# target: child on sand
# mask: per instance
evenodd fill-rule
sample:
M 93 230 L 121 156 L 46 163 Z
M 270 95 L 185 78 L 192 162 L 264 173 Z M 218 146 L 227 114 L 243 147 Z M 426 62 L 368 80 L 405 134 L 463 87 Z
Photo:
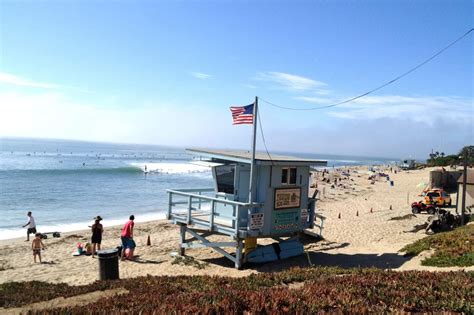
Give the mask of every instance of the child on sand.
M 41 259 L 41 249 L 43 249 L 44 251 L 45 248 L 44 244 L 42 242 L 40 233 L 36 233 L 35 236 L 35 237 L 32 243 L 32 246 L 34 261 L 36 264 L 36 256 L 38 256 L 40 264 L 42 262 Z

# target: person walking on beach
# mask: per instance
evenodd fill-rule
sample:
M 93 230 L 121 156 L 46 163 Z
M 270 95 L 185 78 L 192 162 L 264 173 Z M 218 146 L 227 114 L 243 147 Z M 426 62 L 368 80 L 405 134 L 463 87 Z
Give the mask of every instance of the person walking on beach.
M 96 253 L 96 246 L 99 251 L 101 248 L 101 243 L 103 231 L 103 227 L 101 223 L 99 222 L 103 219 L 99 216 L 98 215 L 95 219 L 95 223 L 94 223 L 91 228 L 92 232 L 91 244 L 92 242 L 92 258 L 94 258 Z
M 133 258 L 133 254 L 135 246 L 135 243 L 133 239 L 134 219 L 134 215 L 129 216 L 129 220 L 124 226 L 121 232 L 122 249 L 121 256 L 121 260 L 124 260 L 125 253 L 127 248 L 128 248 L 130 252 L 128 256 L 129 259 Z
M 42 264 L 41 256 L 41 252 L 42 248 L 44 251 L 45 247 L 44 244 L 42 242 L 41 237 L 41 233 L 37 233 L 36 232 L 35 237 L 32 243 L 32 248 L 34 260 L 34 263 L 36 263 L 36 256 L 38 256 L 40 264 L 41 262 Z
M 24 226 L 23 224 L 23 228 L 28 226 L 27 233 L 27 240 L 25 241 L 29 241 L 30 240 L 29 237 L 30 234 L 36 234 L 36 226 L 34 218 L 31 211 L 30 210 L 27 214 L 28 218 L 29 216 L 29 221 Z

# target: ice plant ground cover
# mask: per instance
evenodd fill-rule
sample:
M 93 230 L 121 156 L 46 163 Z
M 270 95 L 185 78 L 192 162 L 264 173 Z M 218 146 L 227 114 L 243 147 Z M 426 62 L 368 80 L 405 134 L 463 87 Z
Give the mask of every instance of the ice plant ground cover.
M 435 253 L 422 261 L 422 265 L 441 267 L 458 266 L 465 267 L 474 265 L 474 224 L 470 224 L 465 226 L 457 228 L 452 231 L 431 235 L 426 237 L 406 246 L 400 250 L 408 255 L 417 255 L 423 251 L 433 249 Z
M 149 276 L 113 281 L 99 281 L 83 286 L 70 286 L 66 284 L 52 284 L 41 282 L 13 282 L 0 285 L 0 307 L 16 307 L 60 297 L 71 297 L 91 292 L 117 288 L 124 288 L 128 293 L 118 296 L 103 298 L 90 304 L 73 305 L 63 308 L 50 309 L 39 311 L 46 313 L 70 313 L 74 314 L 123 312 L 138 313 L 236 313 L 300 313 L 327 312 L 373 313 L 396 312 L 434 312 L 439 311 L 473 313 L 474 289 L 474 272 L 435 272 L 413 271 L 399 272 L 374 269 L 348 269 L 315 267 L 306 269 L 297 268 L 277 273 L 261 273 L 242 278 L 199 276 Z

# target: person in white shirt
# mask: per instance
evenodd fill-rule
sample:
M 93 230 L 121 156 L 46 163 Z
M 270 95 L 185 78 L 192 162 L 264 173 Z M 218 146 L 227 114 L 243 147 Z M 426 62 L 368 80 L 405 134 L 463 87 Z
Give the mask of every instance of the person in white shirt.
M 34 218 L 31 211 L 30 210 L 27 214 L 28 218 L 29 216 L 29 222 L 22 226 L 24 227 L 28 226 L 27 233 L 27 240 L 25 241 L 29 241 L 29 235 L 32 234 L 36 234 L 36 226 Z

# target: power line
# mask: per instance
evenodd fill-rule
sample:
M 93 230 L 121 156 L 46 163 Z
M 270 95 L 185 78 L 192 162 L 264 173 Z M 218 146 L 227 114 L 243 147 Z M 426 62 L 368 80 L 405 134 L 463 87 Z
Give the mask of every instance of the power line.
M 258 116 L 257 114 L 260 130 L 260 131 L 262 138 L 265 149 L 268 156 L 270 160 L 272 165 L 274 165 L 273 161 L 266 145 L 266 143 L 265 138 L 261 121 L 261 114 L 259 109 L 257 107 Z
M 415 71 L 435 58 L 454 45 L 472 32 L 474 31 L 474 28 L 472 28 L 455 40 L 440 50 L 424 61 L 400 75 L 389 81 L 369 91 L 351 98 L 341 101 L 337 103 L 326 105 L 318 107 L 308 108 L 297 108 L 279 105 L 268 101 L 259 97 L 259 99 L 272 106 L 283 109 L 299 111 L 303 111 L 316 110 L 334 107 L 340 105 L 351 102 L 355 100 L 366 96 L 391 84 L 401 79 L 406 76 Z

